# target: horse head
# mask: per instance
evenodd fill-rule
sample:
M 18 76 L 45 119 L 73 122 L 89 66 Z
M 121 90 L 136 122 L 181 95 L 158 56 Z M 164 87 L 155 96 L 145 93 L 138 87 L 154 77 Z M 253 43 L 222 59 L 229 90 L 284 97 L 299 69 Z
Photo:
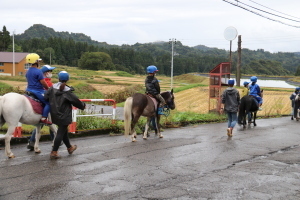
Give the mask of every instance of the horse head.
M 175 103 L 174 99 L 175 99 L 173 92 L 173 88 L 171 91 L 168 91 L 161 93 L 161 95 L 165 100 L 168 107 L 169 108 L 172 110 L 176 109 L 175 108 Z

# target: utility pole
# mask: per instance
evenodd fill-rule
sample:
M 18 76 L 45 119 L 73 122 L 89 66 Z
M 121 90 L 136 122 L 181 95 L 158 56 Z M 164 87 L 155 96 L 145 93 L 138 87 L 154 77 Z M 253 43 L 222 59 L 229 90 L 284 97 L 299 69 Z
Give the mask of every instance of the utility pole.
M 171 62 L 171 89 L 173 89 L 173 64 L 174 50 L 174 44 L 176 44 L 176 39 L 173 38 L 169 40 L 169 45 L 171 42 L 172 47 L 172 51 Z
M 13 76 L 15 76 L 15 48 L 14 39 L 15 29 L 13 32 Z
M 240 86 L 241 72 L 240 68 L 241 70 L 241 41 L 242 43 L 241 39 L 241 35 L 239 35 L 238 38 L 238 54 L 237 63 L 237 67 L 236 76 L 237 86 Z

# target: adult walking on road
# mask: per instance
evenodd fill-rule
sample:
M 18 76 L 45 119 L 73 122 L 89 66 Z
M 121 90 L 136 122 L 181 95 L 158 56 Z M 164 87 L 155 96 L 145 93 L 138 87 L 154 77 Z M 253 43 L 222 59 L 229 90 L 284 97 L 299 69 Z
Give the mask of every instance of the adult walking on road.
M 237 114 L 240 102 L 240 96 L 239 91 L 235 88 L 233 87 L 235 83 L 235 81 L 233 80 L 228 80 L 228 85 L 229 87 L 225 90 L 224 90 L 222 95 L 221 98 L 221 114 L 225 110 L 227 114 L 228 120 L 227 136 L 232 137 L 233 129 L 235 126 L 237 122 Z

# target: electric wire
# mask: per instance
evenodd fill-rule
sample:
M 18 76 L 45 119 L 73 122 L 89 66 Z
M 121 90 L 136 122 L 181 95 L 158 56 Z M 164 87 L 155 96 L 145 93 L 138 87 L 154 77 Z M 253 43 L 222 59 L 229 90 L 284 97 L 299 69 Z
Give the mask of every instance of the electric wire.
M 256 2 L 252 0 L 248 0 L 251 2 L 258 5 L 268 9 L 282 14 L 288 16 L 295 18 L 300 19 L 299 17 L 297 17 L 287 14 L 284 13 L 276 10 L 263 5 Z
M 300 26 L 297 26 L 286 23 L 278 20 L 274 19 L 271 18 L 263 15 L 259 13 L 253 11 L 241 6 L 236 4 L 232 2 L 226 1 L 228 0 L 223 0 L 223 1 L 235 6 L 245 10 L 254 14 L 270 20 L 276 22 L 289 26 L 297 28 L 300 28 Z
M 260 11 L 263 12 L 268 13 L 266 14 L 274 15 L 274 16 L 289 20 L 296 22 L 300 22 L 300 21 L 296 20 L 295 20 L 288 18 L 278 15 L 268 12 L 258 8 L 252 6 L 244 3 L 238 0 L 234 0 L 237 1 L 239 3 L 247 6 Z

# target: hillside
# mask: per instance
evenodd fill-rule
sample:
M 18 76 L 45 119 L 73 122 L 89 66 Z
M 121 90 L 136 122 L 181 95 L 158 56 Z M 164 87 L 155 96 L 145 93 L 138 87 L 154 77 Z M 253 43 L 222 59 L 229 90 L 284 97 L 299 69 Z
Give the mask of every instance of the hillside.
M 107 44 L 106 42 L 100 42 L 93 40 L 88 36 L 82 33 L 57 32 L 53 28 L 47 27 L 41 24 L 34 24 L 23 33 L 15 36 L 17 45 L 21 47 L 23 51 L 33 52 L 37 52 L 43 56 L 46 62 L 50 62 L 48 57 L 50 50 L 55 58 L 53 62 L 57 64 L 67 65 L 79 67 L 78 62 L 84 52 L 105 52 L 109 54 L 115 67 L 114 69 L 128 72 L 134 74 L 143 74 L 145 67 L 151 64 L 159 66 L 161 74 L 170 75 L 171 45 L 167 42 L 162 41 L 142 44 L 138 43 L 131 45 L 124 45 L 120 46 Z M 268 75 L 279 76 L 294 75 L 297 70 L 300 66 L 300 53 L 287 53 L 283 52 L 273 53 L 268 52 L 261 49 L 256 50 L 242 49 L 242 55 L 241 72 L 245 74 Z M 213 68 L 221 62 L 228 62 L 229 56 L 229 52 L 223 49 L 212 48 L 202 45 L 198 45 L 194 47 L 189 47 L 184 45 L 178 40 L 174 47 L 174 75 L 177 75 L 194 72 L 207 73 Z M 232 73 L 235 73 L 237 57 L 237 51 L 232 51 Z

